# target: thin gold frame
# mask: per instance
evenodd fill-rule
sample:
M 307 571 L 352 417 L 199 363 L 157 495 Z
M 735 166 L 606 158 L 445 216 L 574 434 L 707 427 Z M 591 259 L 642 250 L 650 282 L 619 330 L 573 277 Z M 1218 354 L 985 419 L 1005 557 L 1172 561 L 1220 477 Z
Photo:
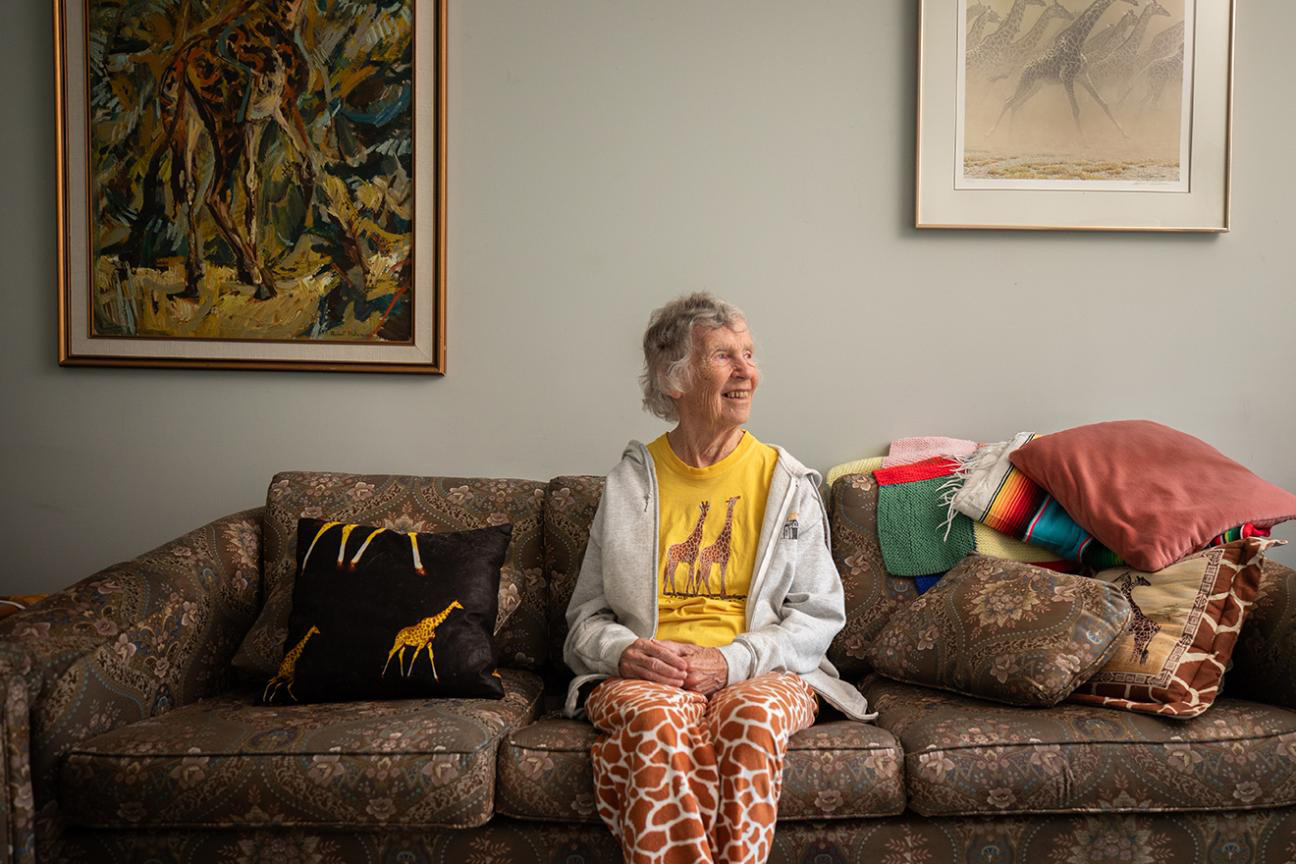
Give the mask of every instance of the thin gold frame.
M 1235 67 L 1236 53 L 1235 46 L 1237 5 L 1236 0 L 1230 0 L 1228 46 L 1228 74 L 1225 139 L 1224 143 L 1225 163 L 1223 182 L 1223 218 L 1221 226 L 1181 227 L 1131 226 L 1003 225 L 923 223 L 921 210 L 922 162 L 922 129 L 924 81 L 924 13 L 928 0 L 918 0 L 916 103 L 914 228 L 924 230 L 1062 231 L 1132 233 L 1227 233 L 1231 232 L 1232 150 Z
M 436 213 L 434 277 L 434 318 L 427 362 L 288 360 L 172 357 L 141 357 L 104 354 L 72 353 L 69 310 L 70 302 L 68 199 L 68 169 L 66 3 L 83 2 L 87 14 L 91 0 L 52 0 L 54 37 L 54 79 L 56 98 L 56 183 L 58 326 L 59 366 L 81 366 L 339 372 L 375 372 L 444 375 L 446 347 L 446 220 L 447 14 L 447 0 L 435 0 L 435 57 L 436 75 L 434 200 Z M 222 339 L 207 341 L 233 342 L 289 342 L 293 340 L 256 340 Z M 417 260 L 412 266 L 413 291 L 418 292 Z M 417 350 L 416 336 L 412 334 L 410 342 Z M 414 95 L 411 106 L 420 104 Z

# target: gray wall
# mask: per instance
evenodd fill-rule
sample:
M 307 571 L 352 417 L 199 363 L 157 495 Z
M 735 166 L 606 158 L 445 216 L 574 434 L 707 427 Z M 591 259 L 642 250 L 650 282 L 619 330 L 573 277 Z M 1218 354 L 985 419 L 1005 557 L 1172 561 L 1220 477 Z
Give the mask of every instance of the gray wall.
M 8 2 L 0 40 L 0 80 L 10 82 L 0 144 L 5 199 L 0 234 L 8 274 L 4 375 L 2 592 L 53 590 L 229 511 L 258 504 L 273 471 L 290 468 L 532 477 L 606 471 L 628 438 L 653 436 L 665 428 L 638 408 L 638 342 L 648 311 L 678 291 L 712 289 L 746 309 L 758 337 L 765 376 L 753 413 L 752 430 L 820 468 L 881 450 L 892 436 L 941 433 L 996 441 L 1024 428 L 1047 431 L 1104 419 L 1148 417 L 1196 434 L 1277 484 L 1296 490 L 1293 458 L 1296 264 L 1292 256 L 1293 114 L 1285 90 L 1296 3 L 1244 3 L 1238 31 L 1233 233 L 1220 237 L 914 232 L 912 224 L 915 3 L 892 2 L 460 0 L 451 3 L 450 57 L 448 374 L 443 378 L 58 368 L 55 339 L 52 42 L 49 2 Z

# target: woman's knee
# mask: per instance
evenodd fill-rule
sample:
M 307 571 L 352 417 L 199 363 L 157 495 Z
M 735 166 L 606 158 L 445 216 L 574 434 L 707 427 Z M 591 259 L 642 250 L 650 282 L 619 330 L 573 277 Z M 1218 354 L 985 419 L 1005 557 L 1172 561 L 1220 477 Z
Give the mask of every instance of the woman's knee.
M 591 719 L 599 728 L 611 735 L 624 730 L 639 738 L 654 737 L 661 739 L 674 739 L 681 729 L 692 724 L 701 715 L 701 710 L 691 705 L 689 700 L 658 685 L 653 685 L 648 682 L 636 682 L 628 685 L 614 686 L 601 693 L 597 690 L 591 694 L 588 707 Z M 638 684 L 650 684 L 645 687 Z
M 795 681 L 755 679 L 725 690 L 714 699 L 707 716 L 707 723 L 719 749 L 739 743 L 774 756 L 785 749 L 787 737 L 813 720 L 813 700 L 803 705 L 807 698 Z

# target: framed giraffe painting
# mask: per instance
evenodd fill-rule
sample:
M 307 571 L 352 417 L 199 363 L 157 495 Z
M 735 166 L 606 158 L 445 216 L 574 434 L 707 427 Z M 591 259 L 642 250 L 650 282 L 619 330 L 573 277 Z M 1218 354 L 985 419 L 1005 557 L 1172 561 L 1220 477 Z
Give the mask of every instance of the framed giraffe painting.
M 443 373 L 445 364 L 446 0 L 53 0 L 56 39 L 59 361 L 63 365 Z
M 1223 232 L 1228 230 L 1233 49 L 1235 0 L 919 0 L 919 25 L 915 224 L 919 228 Z

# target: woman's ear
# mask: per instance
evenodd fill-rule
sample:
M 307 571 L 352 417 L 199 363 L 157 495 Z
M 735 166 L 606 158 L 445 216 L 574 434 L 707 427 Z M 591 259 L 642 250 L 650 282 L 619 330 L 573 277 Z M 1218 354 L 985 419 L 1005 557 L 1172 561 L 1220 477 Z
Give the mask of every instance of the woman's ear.
M 677 389 L 663 388 L 663 393 L 676 402 L 682 399 L 685 393 L 684 389 Z M 684 377 L 686 379 L 682 382 L 690 386 L 694 379 L 694 373 L 691 367 Z

